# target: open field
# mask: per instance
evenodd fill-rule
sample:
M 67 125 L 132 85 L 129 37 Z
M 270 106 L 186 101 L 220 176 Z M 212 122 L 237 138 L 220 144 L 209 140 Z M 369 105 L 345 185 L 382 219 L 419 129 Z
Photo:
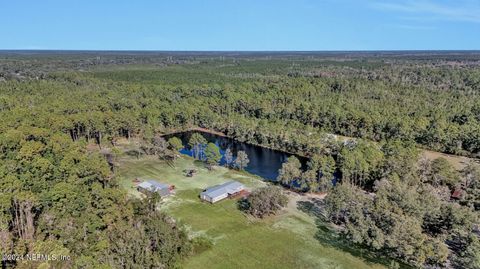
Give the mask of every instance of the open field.
M 384 268 L 384 266 L 367 259 L 360 250 L 347 252 L 333 242 L 327 228 L 319 229 L 321 225 L 316 217 L 299 210 L 297 204 L 301 201 L 308 203 L 312 197 L 306 197 L 290 192 L 290 202 L 288 207 L 276 216 L 261 220 L 252 219 L 239 211 L 235 200 L 225 200 L 213 205 L 201 202 L 198 197 L 199 192 L 206 187 L 234 179 L 244 183 L 248 188 L 253 189 L 265 185 L 260 179 L 249 174 L 218 167 L 213 171 L 206 170 L 202 164 L 187 157 L 183 157 L 176 161 L 174 167 L 160 161 L 150 158 L 139 158 L 125 157 L 120 160 L 119 172 L 122 186 L 128 189 L 131 194 L 138 195 L 131 180 L 137 177 L 143 179 L 154 179 L 163 182 L 176 185 L 176 195 L 166 198 L 161 208 L 187 226 L 193 236 L 201 234 L 208 237 L 214 242 L 214 246 L 210 249 L 187 259 L 183 265 L 184 268 Z M 199 173 L 192 178 L 186 178 L 181 171 L 194 166 L 199 169 Z
M 446 159 L 453 167 L 458 170 L 462 170 L 469 162 L 479 162 L 479 159 L 471 158 L 466 157 L 462 156 L 447 154 L 434 151 L 426 150 L 422 150 L 422 154 L 427 158 L 431 160 L 433 160 L 441 157 Z
M 132 158 L 122 159 L 120 162 L 120 174 L 122 178 L 121 182 L 122 186 L 126 187 L 131 193 L 137 193 L 132 180 L 136 178 L 143 180 L 153 179 L 163 183 L 167 183 L 175 186 L 177 192 L 185 190 L 190 190 L 197 189 L 202 190 L 210 186 L 222 183 L 228 180 L 236 180 L 243 183 L 247 188 L 262 187 L 265 183 L 255 176 L 242 172 L 230 170 L 223 167 L 215 167 L 213 171 L 208 171 L 202 162 L 197 161 L 185 156 L 183 156 L 176 161 L 174 166 L 171 166 L 166 163 L 150 157 L 143 157 L 139 159 Z M 183 169 L 195 168 L 199 172 L 193 177 L 188 177 L 184 176 Z

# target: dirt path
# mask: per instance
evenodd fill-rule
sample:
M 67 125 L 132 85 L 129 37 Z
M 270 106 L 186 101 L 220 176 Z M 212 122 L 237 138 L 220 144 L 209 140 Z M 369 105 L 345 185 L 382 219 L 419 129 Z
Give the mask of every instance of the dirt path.
M 286 211 L 292 212 L 297 211 L 298 203 L 299 202 L 310 202 L 315 199 L 322 200 L 326 197 L 326 193 L 322 194 L 312 193 L 306 193 L 302 194 L 288 190 L 285 190 L 286 195 L 287 194 L 289 201 L 286 207 Z

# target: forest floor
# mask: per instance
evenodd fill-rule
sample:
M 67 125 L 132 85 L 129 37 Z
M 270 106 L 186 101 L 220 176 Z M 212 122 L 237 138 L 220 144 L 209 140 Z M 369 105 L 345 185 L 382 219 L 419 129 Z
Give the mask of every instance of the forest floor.
M 183 155 L 173 166 L 154 158 L 146 157 L 137 158 L 124 155 L 119 161 L 118 173 L 121 184 L 131 195 L 140 196 L 134 187 L 133 179 L 154 179 L 160 182 L 176 185 L 175 194 L 163 200 L 160 209 L 165 211 L 187 227 L 191 236 L 204 235 L 215 243 L 212 248 L 188 258 L 182 265 L 183 268 L 360 268 L 385 268 L 386 261 L 382 261 L 367 251 L 351 247 L 348 242 L 342 242 L 329 225 L 321 220 L 321 204 L 324 196 L 318 195 L 303 195 L 288 191 L 289 205 L 277 215 L 263 219 L 254 219 L 238 210 L 236 200 L 227 199 L 215 204 L 201 202 L 197 195 L 207 187 L 233 179 L 242 182 L 250 190 L 266 185 L 259 177 L 243 172 L 228 169 L 224 167 L 217 167 L 212 171 L 205 169 L 203 163 L 196 161 L 189 157 Z M 199 172 L 193 177 L 185 177 L 182 170 L 195 167 Z

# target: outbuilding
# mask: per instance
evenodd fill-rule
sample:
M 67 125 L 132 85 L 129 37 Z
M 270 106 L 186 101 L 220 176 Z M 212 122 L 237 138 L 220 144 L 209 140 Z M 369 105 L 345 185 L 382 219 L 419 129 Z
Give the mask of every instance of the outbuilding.
M 143 193 L 156 192 L 162 196 L 167 196 L 171 194 L 172 187 L 169 185 L 161 183 L 158 182 L 153 180 L 148 180 L 150 181 L 145 181 L 141 183 L 137 186 L 137 190 Z
M 200 198 L 211 203 L 214 203 L 224 199 L 230 196 L 236 195 L 237 194 L 245 190 L 245 186 L 242 184 L 236 181 L 231 181 L 218 185 L 213 186 L 207 189 L 200 193 Z

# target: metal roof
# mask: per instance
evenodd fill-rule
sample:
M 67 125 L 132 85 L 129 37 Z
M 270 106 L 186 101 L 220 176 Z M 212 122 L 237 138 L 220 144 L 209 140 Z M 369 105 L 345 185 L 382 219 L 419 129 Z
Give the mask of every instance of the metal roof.
M 163 189 L 169 189 L 170 187 L 169 185 L 161 183 L 158 182 L 153 180 L 148 180 L 150 181 L 145 181 L 139 184 L 138 187 L 151 190 L 151 191 L 155 191 Z
M 202 194 L 206 195 L 212 198 L 220 196 L 226 194 L 232 194 L 236 192 L 239 187 L 244 188 L 244 185 L 236 181 L 230 181 L 225 183 L 218 185 L 213 186 L 205 190 Z

